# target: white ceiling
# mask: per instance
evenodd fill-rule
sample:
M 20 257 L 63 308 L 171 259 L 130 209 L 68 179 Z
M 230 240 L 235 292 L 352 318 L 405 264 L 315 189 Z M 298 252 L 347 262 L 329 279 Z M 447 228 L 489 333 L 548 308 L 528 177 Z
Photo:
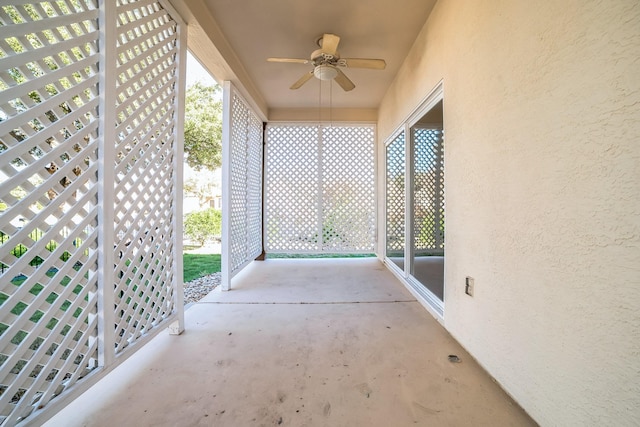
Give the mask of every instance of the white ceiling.
M 311 108 L 318 107 L 320 92 L 320 81 L 314 78 L 298 90 L 289 90 L 290 86 L 305 73 L 312 69 L 312 65 L 272 63 L 265 62 L 268 57 L 308 58 L 311 52 L 317 48 L 316 39 L 324 33 L 332 33 L 341 37 L 339 52 L 342 57 L 381 58 L 388 64 L 385 70 L 342 69 L 357 87 L 353 90 L 345 93 L 335 82 L 331 89 L 323 82 L 323 95 L 327 100 L 330 89 L 333 108 L 377 108 L 428 16 L 436 0 L 326 0 L 320 1 L 298 0 L 202 0 L 192 2 L 206 7 L 217 24 L 243 70 L 264 100 L 268 108 Z M 190 25 L 196 20 L 200 26 L 206 27 L 206 21 L 198 19 L 201 12 L 192 14 Z M 207 61 L 200 57 L 205 66 Z

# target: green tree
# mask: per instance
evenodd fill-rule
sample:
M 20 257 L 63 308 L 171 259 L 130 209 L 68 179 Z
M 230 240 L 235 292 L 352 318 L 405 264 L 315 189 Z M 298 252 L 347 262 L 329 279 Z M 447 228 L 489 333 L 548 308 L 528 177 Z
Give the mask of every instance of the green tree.
M 222 134 L 222 104 L 215 95 L 221 90 L 219 85 L 206 85 L 198 82 L 188 88 L 186 92 L 184 136 L 184 148 L 187 164 L 196 170 L 208 169 L 212 171 L 221 166 L 221 160 L 222 150 L 221 146 Z
M 184 224 L 184 232 L 190 239 L 199 242 L 202 247 L 207 241 L 212 239 L 221 235 L 222 221 L 222 216 L 221 211 L 211 208 L 205 210 L 193 212 L 187 215 Z

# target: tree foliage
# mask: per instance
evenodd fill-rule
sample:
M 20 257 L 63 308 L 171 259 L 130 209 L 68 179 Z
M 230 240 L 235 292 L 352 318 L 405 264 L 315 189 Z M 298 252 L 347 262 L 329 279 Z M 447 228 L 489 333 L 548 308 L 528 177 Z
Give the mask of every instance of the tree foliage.
M 190 239 L 199 242 L 202 246 L 209 240 L 210 240 L 221 235 L 222 222 L 222 216 L 221 211 L 211 208 L 205 210 L 193 212 L 187 215 L 184 224 L 184 232 Z
M 221 90 L 219 85 L 208 85 L 198 82 L 188 88 L 186 92 L 184 136 L 184 148 L 187 164 L 196 170 L 208 169 L 212 171 L 221 166 L 221 160 L 222 150 L 221 146 L 222 134 L 222 103 L 214 96 Z

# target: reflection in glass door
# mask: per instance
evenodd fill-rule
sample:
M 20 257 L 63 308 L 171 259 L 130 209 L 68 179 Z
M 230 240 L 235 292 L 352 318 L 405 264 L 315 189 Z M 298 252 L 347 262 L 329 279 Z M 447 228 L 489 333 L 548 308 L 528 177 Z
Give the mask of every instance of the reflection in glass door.
M 436 296 L 440 301 L 444 301 L 444 152 L 443 133 L 441 124 L 431 125 L 422 125 L 418 124 L 411 128 L 412 164 L 412 171 L 410 179 L 412 192 L 411 196 L 412 202 L 411 222 L 413 238 L 412 258 L 410 264 L 410 274 L 423 286 Z
M 405 136 L 403 131 L 389 143 L 386 148 L 386 257 L 390 260 L 402 270 L 405 268 L 404 262 L 405 252 L 405 208 L 406 204 L 405 191 Z

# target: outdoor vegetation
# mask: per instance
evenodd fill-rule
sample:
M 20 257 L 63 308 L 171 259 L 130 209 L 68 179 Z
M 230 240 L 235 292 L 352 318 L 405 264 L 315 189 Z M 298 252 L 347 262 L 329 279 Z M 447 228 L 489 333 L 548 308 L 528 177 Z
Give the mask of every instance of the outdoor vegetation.
M 184 142 L 185 161 L 189 167 L 197 171 L 213 171 L 221 166 L 222 156 L 222 103 L 219 96 L 221 89 L 219 85 L 209 85 L 199 82 L 187 87 L 185 107 Z M 184 235 L 193 242 L 199 244 L 201 248 L 208 242 L 221 240 L 222 216 L 221 211 L 211 208 L 207 208 L 192 212 L 186 215 L 184 221 Z M 183 256 L 183 277 L 185 283 L 204 276 L 221 271 L 221 254 L 211 254 L 189 253 L 189 249 L 198 249 L 186 247 Z M 213 200 L 215 183 L 197 177 L 185 180 L 184 187 L 185 194 L 197 197 L 201 208 L 208 205 Z
M 209 274 L 220 272 L 221 268 L 221 254 L 195 254 L 185 253 L 183 256 L 183 267 L 184 275 L 183 273 L 184 283 L 186 283 Z
M 208 85 L 198 82 L 187 88 L 185 106 L 184 143 L 185 160 L 190 167 L 198 171 L 205 169 L 212 171 L 221 166 L 222 152 L 222 104 L 217 95 L 220 90 L 220 85 Z
M 184 223 L 184 232 L 187 237 L 203 246 L 204 246 L 206 242 L 215 239 L 219 240 L 221 236 L 222 214 L 220 210 L 210 208 L 205 210 L 192 212 L 186 216 Z

